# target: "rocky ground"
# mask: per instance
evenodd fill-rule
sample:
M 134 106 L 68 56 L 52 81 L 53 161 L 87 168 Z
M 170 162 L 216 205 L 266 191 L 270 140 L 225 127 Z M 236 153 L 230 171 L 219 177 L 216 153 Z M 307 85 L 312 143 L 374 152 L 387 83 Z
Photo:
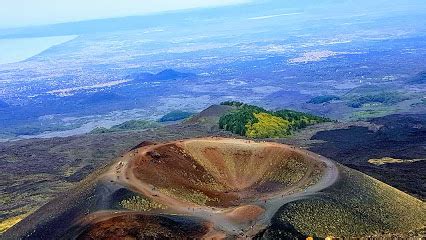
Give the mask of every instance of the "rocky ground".
M 128 132 L 107 134 L 85 135 L 63 138 L 39 139 L 0 143 L 0 164 L 2 168 L 0 175 L 0 188 L 1 192 L 0 203 L 0 216 L 1 220 L 31 212 L 58 196 L 62 192 L 69 190 L 92 172 L 110 163 L 114 159 L 143 141 L 165 141 L 193 137 L 199 137 L 212 135 L 229 136 L 229 134 L 206 126 L 190 125 L 175 125 L 157 129 L 152 129 L 140 132 Z
M 293 146 L 269 142 L 230 138 L 206 137 L 161 143 L 143 142 L 130 151 L 115 159 L 107 167 L 99 169 L 79 183 L 77 187 L 45 205 L 3 234 L 6 239 L 19 239 L 23 237 L 29 239 L 85 239 L 112 238 L 123 239 L 164 238 L 188 236 L 192 238 L 251 238 L 274 239 L 283 237 L 283 225 L 292 226 L 295 234 L 324 238 L 328 236 L 349 237 L 367 236 L 378 233 L 402 234 L 408 236 L 424 226 L 426 214 L 423 202 L 373 178 L 309 151 Z
M 70 189 L 96 169 L 109 164 L 114 159 L 143 141 L 167 141 L 185 138 L 209 136 L 235 136 L 229 133 L 219 130 L 215 124 L 219 115 L 229 110 L 220 105 L 208 109 L 189 122 L 142 131 L 84 135 L 61 138 L 24 140 L 13 142 L 0 143 L 0 164 L 2 168 L 0 175 L 0 220 L 23 216 L 33 211 L 62 193 Z M 393 115 L 374 119 L 369 122 L 328 123 L 311 127 L 299 132 L 290 138 L 274 140 L 306 148 L 350 167 L 361 171 L 421 199 L 426 199 L 426 178 L 420 173 L 425 172 L 426 162 L 422 161 L 403 163 L 392 163 L 379 166 L 368 163 L 369 159 L 375 158 L 390 157 L 401 159 L 417 159 L 426 157 L 426 114 L 417 114 L 415 115 Z
M 298 133 L 292 138 L 283 140 L 283 142 L 295 144 L 307 148 L 312 151 L 339 162 L 351 168 L 356 169 L 414 196 L 422 200 L 426 200 L 426 176 L 422 173 L 426 172 L 426 161 L 422 161 L 426 156 L 426 114 L 409 114 L 407 115 L 391 115 L 384 117 L 372 119 L 370 122 L 357 122 L 325 124 L 321 126 L 315 126 Z M 404 161 L 380 165 L 376 165 L 368 162 L 369 159 L 379 159 L 387 157 L 404 160 L 420 159 L 421 161 Z

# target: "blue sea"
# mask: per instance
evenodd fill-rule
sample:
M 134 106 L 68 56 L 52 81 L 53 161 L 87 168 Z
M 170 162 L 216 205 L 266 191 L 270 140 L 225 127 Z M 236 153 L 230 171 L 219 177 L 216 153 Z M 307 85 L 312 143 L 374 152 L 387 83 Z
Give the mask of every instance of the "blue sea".
M 48 49 L 53 46 L 61 44 L 74 39 L 78 36 L 76 35 L 70 35 L 66 36 L 41 37 L 35 38 L 24 38 L 4 39 L 0 39 L 0 64 L 13 63 L 23 61 L 44 51 Z

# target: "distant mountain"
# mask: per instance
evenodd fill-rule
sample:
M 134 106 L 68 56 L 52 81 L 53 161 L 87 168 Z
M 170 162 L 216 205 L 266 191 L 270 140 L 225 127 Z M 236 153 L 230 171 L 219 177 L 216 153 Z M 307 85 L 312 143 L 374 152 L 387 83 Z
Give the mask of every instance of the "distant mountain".
M 196 75 L 192 73 L 188 73 L 176 71 L 172 69 L 166 69 L 156 74 L 149 73 L 145 72 L 141 73 L 137 73 L 129 75 L 129 78 L 131 78 L 135 80 L 156 81 L 161 80 L 168 80 L 185 79 L 194 78 Z
M 340 98 L 339 96 L 331 95 L 320 95 L 322 96 L 317 96 L 313 98 L 308 101 L 307 102 L 307 103 L 316 104 L 321 104 L 328 103 L 335 100 L 340 100 Z
M 189 112 L 176 110 L 168 113 L 159 119 L 159 122 L 167 122 L 183 120 L 192 116 L 195 113 Z
M 385 92 L 389 89 L 385 88 L 387 87 L 376 85 L 365 84 L 354 88 L 353 88 L 346 93 L 345 96 L 349 97 L 369 94 L 375 94 Z
M 417 74 L 417 75 L 409 80 L 408 83 L 413 84 L 426 84 L 426 71 L 424 71 Z

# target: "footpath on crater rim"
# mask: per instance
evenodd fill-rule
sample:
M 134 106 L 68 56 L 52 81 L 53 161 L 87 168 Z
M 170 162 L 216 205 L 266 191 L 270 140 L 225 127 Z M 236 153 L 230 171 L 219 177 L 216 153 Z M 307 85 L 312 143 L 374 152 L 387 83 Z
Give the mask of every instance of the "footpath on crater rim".
M 44 206 L 5 233 L 3 237 L 10 238 L 14 237 L 52 239 L 59 238 L 92 239 L 112 238 L 175 237 L 208 238 L 242 237 L 273 238 L 280 237 L 371 236 L 378 234 L 409 234 L 422 228 L 426 221 L 425 206 L 423 202 L 381 182 L 314 153 L 288 145 L 239 139 L 209 137 L 182 140 L 158 144 L 143 142 L 108 166 L 89 176 L 79 187 Z

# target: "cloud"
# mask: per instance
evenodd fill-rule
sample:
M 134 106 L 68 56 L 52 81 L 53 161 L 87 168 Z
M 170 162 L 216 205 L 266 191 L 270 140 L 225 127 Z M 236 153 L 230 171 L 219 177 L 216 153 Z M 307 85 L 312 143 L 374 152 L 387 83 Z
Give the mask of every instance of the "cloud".
M 213 7 L 247 3 L 251 0 L 189 0 L 130 0 L 59 0 L 15 0 L 11 1 L 3 1 L 0 10 L 0 28 L 47 24 L 95 19 L 127 16 L 140 15 L 168 11 L 188 9 Z
M 299 15 L 303 13 L 300 12 L 297 12 L 293 13 L 287 13 L 272 15 L 259 16 L 255 17 L 247 18 L 250 20 L 259 20 L 273 18 L 277 17 L 286 16 Z

